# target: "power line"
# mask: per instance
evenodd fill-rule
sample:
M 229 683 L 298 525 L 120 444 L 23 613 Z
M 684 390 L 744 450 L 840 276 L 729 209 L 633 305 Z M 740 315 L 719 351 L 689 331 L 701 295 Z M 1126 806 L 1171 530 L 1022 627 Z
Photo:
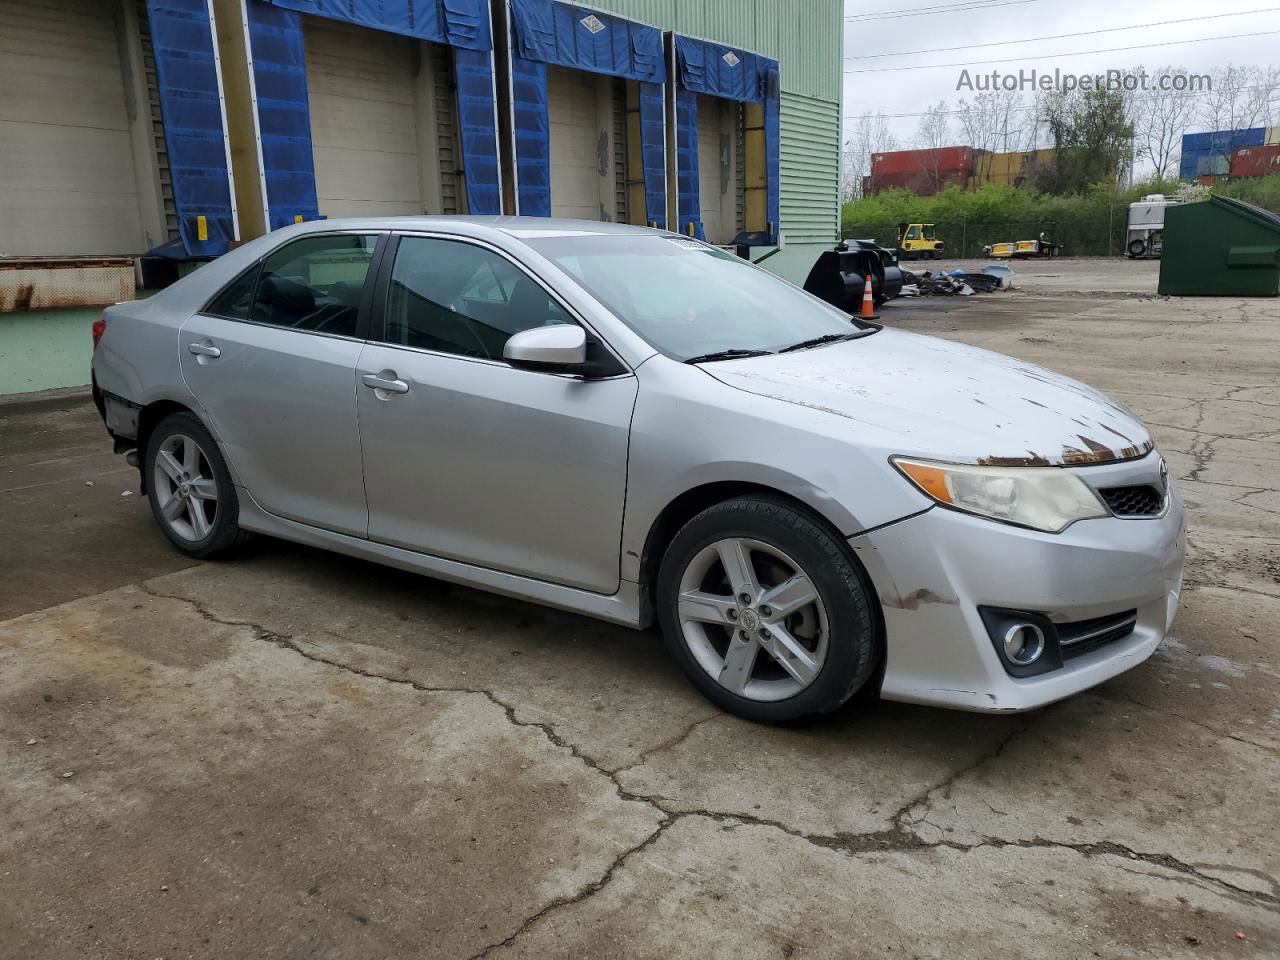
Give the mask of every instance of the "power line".
M 1225 40 L 1250 38 L 1278 34 L 1280 30 L 1242 34 L 1195 38 L 1184 40 L 1126 46 L 1115 48 L 1047 54 L 1034 54 L 1011 58 L 936 64 L 925 64 L 891 67 L 868 68 L 845 71 L 847 75 L 878 72 L 892 72 L 1009 63 L 1030 60 L 1042 60 L 1120 52 Z
M 844 120 L 857 120 L 866 117 L 890 119 L 911 118 L 916 118 L 933 114 L 938 115 L 933 111 L 913 112 L 886 114 L 879 114 L 868 111 L 861 113 L 847 113 L 842 115 Z M 1009 112 L 1024 112 L 1036 110 L 1037 104 L 1025 104 L 1009 107 Z M 1187 98 L 1200 97 L 1212 95 L 1214 91 L 1208 90 L 1196 92 L 1180 92 Z M 1271 84 L 1261 84 L 1236 88 L 1236 92 L 1271 88 Z M 942 111 L 941 115 L 951 116 L 965 114 L 966 110 L 957 109 L 953 110 Z M 1135 98 L 1131 103 L 1139 103 L 1152 102 L 1162 98 L 1158 97 Z M 1268 103 L 1280 103 L 1279 99 Z
M 959 3 L 909 9 L 898 11 L 884 11 L 876 13 L 847 16 L 843 19 L 847 22 L 870 22 L 926 15 L 940 15 L 944 13 L 978 11 L 990 8 L 1038 2 L 1043 0 L 963 0 Z
M 910 56 L 994 46 L 1008 45 L 1087 36 L 1208 20 L 1276 12 L 1280 7 L 1233 12 L 1117 27 L 1112 27 L 1080 32 L 1012 40 L 978 43 L 946 48 L 938 48 L 892 53 L 885 53 L 845 57 L 845 62 L 892 57 Z

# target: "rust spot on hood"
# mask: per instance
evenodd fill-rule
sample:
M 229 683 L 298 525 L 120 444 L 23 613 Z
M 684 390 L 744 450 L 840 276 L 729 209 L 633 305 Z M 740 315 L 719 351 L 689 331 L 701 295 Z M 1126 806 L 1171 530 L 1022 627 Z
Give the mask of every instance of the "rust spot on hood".
M 1079 436 L 1087 451 L 1071 446 L 1065 446 L 1062 453 L 1063 463 L 1070 465 L 1106 463 L 1137 458 L 1146 455 L 1153 447 L 1153 443 L 1149 440 L 1140 444 L 1117 448 L 1112 448 L 1084 436 Z

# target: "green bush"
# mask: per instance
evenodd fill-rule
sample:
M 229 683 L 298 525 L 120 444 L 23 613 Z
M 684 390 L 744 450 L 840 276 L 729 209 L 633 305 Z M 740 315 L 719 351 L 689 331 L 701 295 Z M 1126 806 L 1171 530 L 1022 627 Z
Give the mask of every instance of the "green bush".
M 1151 180 L 1124 190 L 1108 184 L 1096 184 L 1079 195 L 1057 196 L 1005 185 L 985 185 L 971 192 L 950 185 L 932 197 L 919 196 L 903 189 L 894 189 L 846 204 L 842 211 L 842 237 L 871 238 L 885 246 L 897 246 L 897 223 L 935 223 L 949 257 L 981 257 L 983 247 L 995 242 L 1034 239 L 1043 231 L 1060 245 L 1063 256 L 1118 255 L 1124 252 L 1128 205 L 1150 193 L 1176 194 L 1180 184 L 1176 181 Z M 1233 181 L 1214 186 L 1214 192 L 1239 198 L 1280 213 L 1280 173 L 1263 178 Z

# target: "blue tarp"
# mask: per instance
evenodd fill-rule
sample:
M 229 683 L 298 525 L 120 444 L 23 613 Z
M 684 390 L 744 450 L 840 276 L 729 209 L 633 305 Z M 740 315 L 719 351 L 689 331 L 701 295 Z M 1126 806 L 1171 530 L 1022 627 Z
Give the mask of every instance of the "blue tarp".
M 489 22 L 489 0 L 264 0 L 282 8 L 466 49 L 489 50 L 492 46 Z
M 493 55 L 490 51 L 457 46 L 454 50 L 457 105 L 468 212 L 475 215 L 501 215 L 502 209 L 499 165 L 497 151 L 496 112 L 493 90 Z
M 764 245 L 777 245 L 779 236 L 780 212 L 780 77 L 776 63 L 765 72 L 765 88 L 764 93 L 767 206 L 767 221 Z
M 567 66 L 590 72 L 607 74 L 650 83 L 664 83 L 666 74 L 662 48 L 662 34 L 658 29 L 577 5 L 549 0 L 511 0 L 516 54 L 524 59 Z
M 762 245 L 775 245 L 778 239 L 780 171 L 780 96 L 778 64 L 776 60 L 721 44 L 676 35 L 674 39 L 676 58 L 677 219 L 679 232 L 688 233 L 701 237 L 697 147 L 697 117 L 696 94 L 764 104 L 767 231 L 752 236 Z
M 223 254 L 234 237 L 230 180 L 207 0 L 148 0 L 147 7 L 156 65 L 162 117 L 182 246 L 190 257 L 209 257 Z M 205 238 L 200 240 L 202 216 Z
M 676 149 L 677 229 L 679 233 L 705 240 L 705 233 L 700 217 L 700 190 L 697 127 L 697 94 L 682 87 L 676 87 Z
M 259 2 L 249 2 L 247 8 L 268 214 L 268 229 L 272 230 L 302 220 L 319 220 L 309 109 L 304 48 L 300 15 L 289 10 Z
M 649 226 L 665 228 L 667 224 L 665 130 L 665 109 L 663 101 L 664 84 L 639 82 L 639 100 L 642 164 L 646 213 L 646 221 Z
M 511 59 L 513 122 L 518 185 L 517 192 L 518 213 L 525 216 L 551 216 L 549 119 L 547 97 L 546 64 L 514 55 Z
M 712 42 L 676 35 L 674 39 L 679 83 L 686 90 L 739 101 L 763 102 L 765 96 L 766 76 L 768 71 L 778 69 L 777 61 L 746 51 Z
M 469 214 L 502 214 L 488 0 L 249 0 L 248 5 L 271 228 L 318 216 L 306 81 L 301 12 L 454 47 L 454 66 L 463 168 Z
M 512 0 L 512 82 L 519 213 L 532 216 L 551 215 L 549 124 L 545 64 L 556 64 L 590 72 L 639 81 L 641 146 L 645 199 L 645 215 L 647 222 L 665 226 L 665 139 L 663 127 L 662 85 L 666 79 L 661 30 L 643 24 L 558 0 Z

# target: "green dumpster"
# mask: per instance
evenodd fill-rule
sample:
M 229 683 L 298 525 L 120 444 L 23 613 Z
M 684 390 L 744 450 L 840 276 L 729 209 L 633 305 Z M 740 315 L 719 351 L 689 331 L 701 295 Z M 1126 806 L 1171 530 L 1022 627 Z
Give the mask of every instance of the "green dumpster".
M 1213 196 L 1207 201 L 1167 207 L 1166 212 L 1158 291 L 1162 295 L 1185 296 L 1280 296 L 1280 216 L 1255 205 L 1229 197 Z

